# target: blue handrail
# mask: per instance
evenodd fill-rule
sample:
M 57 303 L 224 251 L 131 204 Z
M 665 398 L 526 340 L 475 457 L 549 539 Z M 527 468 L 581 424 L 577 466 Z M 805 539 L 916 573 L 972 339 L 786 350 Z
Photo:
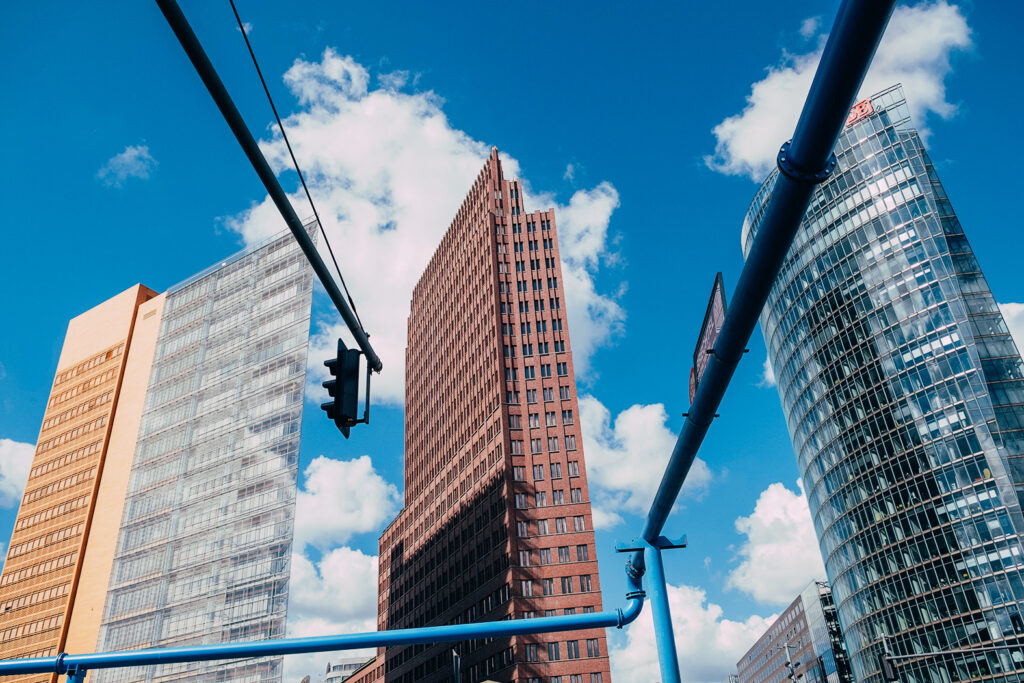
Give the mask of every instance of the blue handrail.
M 652 605 L 663 683 L 679 683 L 679 673 L 660 551 L 668 546 L 660 535 L 699 448 L 711 424 L 809 202 L 815 184 L 824 180 L 836 165 L 832 152 L 895 5 L 895 0 L 843 0 L 791 142 L 784 144 L 778 158 L 780 173 L 741 274 L 714 348 L 639 538 L 627 566 L 627 604 L 623 609 L 597 613 L 305 638 L 294 638 L 184 647 L 98 653 L 0 661 L 0 675 L 36 673 L 73 674 L 78 681 L 90 669 L 269 656 L 463 640 L 616 626 L 620 628 L 639 617 L 645 596 L 640 582 L 646 570 L 645 552 L 652 564 Z M 157 0 L 179 38 L 190 57 L 205 82 L 220 82 L 174 0 Z M 234 106 L 220 108 L 234 130 L 248 130 Z M 214 96 L 229 99 L 222 85 Z

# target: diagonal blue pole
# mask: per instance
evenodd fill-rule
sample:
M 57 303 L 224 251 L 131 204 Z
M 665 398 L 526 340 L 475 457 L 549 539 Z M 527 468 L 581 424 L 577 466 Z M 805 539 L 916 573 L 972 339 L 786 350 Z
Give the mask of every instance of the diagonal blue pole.
M 826 179 L 834 166 L 833 149 L 879 43 L 895 4 L 895 0 L 845 0 L 840 7 L 791 142 L 783 146 L 779 156 L 780 174 L 767 205 L 765 216 L 750 249 L 704 375 L 700 382 L 648 515 L 642 534 L 644 540 L 652 544 L 661 533 L 699 448 L 717 412 L 733 374 L 743 354 L 771 288 L 806 210 L 816 184 Z M 637 551 L 632 558 L 633 571 L 644 572 L 644 553 Z

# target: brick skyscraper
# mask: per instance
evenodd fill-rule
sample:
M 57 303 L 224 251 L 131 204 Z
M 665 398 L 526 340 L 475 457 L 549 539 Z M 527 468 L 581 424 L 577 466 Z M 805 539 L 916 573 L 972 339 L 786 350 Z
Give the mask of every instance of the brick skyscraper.
M 598 611 L 602 609 L 587 482 L 579 428 L 577 401 L 553 211 L 524 212 L 519 182 L 503 180 L 498 151 L 494 149 L 414 290 L 411 303 L 406 358 L 405 507 L 380 537 L 378 627 L 388 629 Z M 404 683 L 452 680 L 452 648 L 460 652 L 463 683 L 488 679 L 529 683 L 609 683 L 610 677 L 604 630 L 598 630 L 387 649 L 351 680 L 383 680 Z

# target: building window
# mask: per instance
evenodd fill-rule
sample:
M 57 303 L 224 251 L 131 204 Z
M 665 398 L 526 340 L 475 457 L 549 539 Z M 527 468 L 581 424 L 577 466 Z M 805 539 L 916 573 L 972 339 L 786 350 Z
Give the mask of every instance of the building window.
M 566 518 L 562 517 L 555 519 L 556 533 L 566 533 L 567 530 L 566 525 Z
M 528 380 L 535 379 L 535 368 L 532 366 L 525 366 L 524 369 L 524 378 Z M 514 378 L 514 372 L 513 374 L 513 380 Z
M 531 439 L 531 453 L 538 454 L 542 452 L 542 440 L 538 438 L 534 439 Z
M 553 388 L 543 388 L 543 395 L 544 401 L 548 402 L 553 401 Z
M 588 592 L 592 591 L 591 575 L 580 575 L 580 590 L 584 592 Z
M 548 595 L 553 595 L 554 591 L 554 587 L 553 578 L 546 578 L 542 580 L 543 586 L 543 594 L 547 596 Z
M 562 505 L 565 503 L 564 498 L 564 490 L 558 489 L 552 491 L 553 495 L 553 505 Z
M 542 492 L 536 492 L 535 495 L 536 507 L 543 507 L 547 506 L 547 497 L 546 492 L 540 491 Z
M 567 376 L 567 363 L 557 363 L 557 371 L 559 376 Z
M 560 395 L 561 400 L 568 400 L 570 397 L 570 391 L 568 386 L 561 386 L 559 389 Z
M 525 509 L 527 506 L 526 499 L 526 495 L 518 492 L 515 496 L 515 507 L 518 509 Z
M 527 403 L 537 403 L 536 393 L 536 389 L 528 389 L 526 393 L 527 395 Z M 518 403 L 518 400 L 515 402 Z
M 547 644 L 548 646 L 548 657 L 549 661 L 556 661 L 561 660 L 559 642 L 552 642 Z
M 571 594 L 574 592 L 572 576 L 566 577 L 561 577 L 561 586 L 563 594 Z
M 527 597 L 533 595 L 533 584 L 532 580 L 521 580 L 521 595 Z
M 587 639 L 586 644 L 588 657 L 599 657 L 600 655 L 598 644 L 598 639 L 594 638 L 595 639 Z
M 517 532 L 517 536 L 522 537 L 528 536 L 528 523 L 523 521 L 517 522 L 516 526 Z
M 576 450 L 576 439 L 575 435 L 569 434 L 565 436 L 566 444 L 566 450 L 573 451 L 571 450 Z
M 603 674 L 599 672 L 597 673 L 590 673 L 590 683 L 603 683 Z
M 550 463 L 551 477 L 553 479 L 562 479 L 561 467 L 561 463 Z
M 529 424 L 530 428 L 539 428 L 540 426 L 539 418 L 539 414 L 535 414 L 531 413 L 529 416 Z
M 540 564 L 544 565 L 547 564 L 551 564 L 551 548 L 539 549 Z
M 576 553 L 578 561 L 589 561 L 589 552 L 588 545 L 584 544 L 576 545 Z
M 552 412 L 546 412 L 545 415 L 546 422 L 546 426 L 551 427 L 556 426 L 556 413 Z M 548 400 L 547 396 L 545 394 L 545 400 Z M 547 388 L 543 391 L 548 392 Z
M 567 648 L 567 659 L 576 659 L 580 657 L 579 650 L 579 646 L 578 641 L 575 640 L 566 642 Z
M 553 437 L 548 437 L 548 451 L 552 453 L 558 452 L 559 448 L 558 443 L 558 437 L 557 436 Z
M 518 552 L 519 558 L 519 564 L 523 567 L 530 566 L 530 554 L 529 550 L 521 550 Z
M 573 410 L 562 410 L 562 420 L 564 425 L 569 425 L 573 424 Z
M 568 461 L 568 467 L 569 477 L 576 477 L 580 476 L 579 469 L 579 465 L 578 461 Z
M 525 646 L 526 654 L 525 658 L 527 662 L 534 662 L 538 661 L 538 645 L 535 643 L 530 643 Z
M 550 364 L 543 364 L 540 366 L 541 374 L 541 378 L 551 378 L 551 369 Z
M 566 563 L 570 562 L 570 554 L 568 546 L 558 547 L 559 563 Z
M 585 531 L 585 521 L 584 516 L 574 516 L 573 521 L 574 519 L 574 531 Z
M 583 502 L 582 495 L 582 488 L 572 488 L 570 498 L 572 503 L 579 503 Z
M 548 535 L 549 533 L 548 520 L 538 520 L 537 523 L 538 535 Z
M 513 466 L 513 477 L 514 481 L 523 481 L 525 474 L 525 466 Z
M 533 476 L 535 481 L 540 481 L 544 479 L 544 467 L 541 463 L 541 465 L 533 465 Z
M 511 452 L 514 454 L 523 454 L 522 444 L 522 440 L 511 440 Z M 518 416 L 514 416 L 517 418 L 516 423 L 518 424 Z

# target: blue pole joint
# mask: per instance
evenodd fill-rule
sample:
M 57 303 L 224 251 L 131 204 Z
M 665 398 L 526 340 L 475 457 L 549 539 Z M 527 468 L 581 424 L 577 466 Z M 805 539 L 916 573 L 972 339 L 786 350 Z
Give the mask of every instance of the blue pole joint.
M 781 173 L 793 180 L 801 183 L 818 184 L 825 181 L 833 172 L 837 165 L 837 159 L 834 153 L 830 155 L 824 166 L 820 169 L 812 171 L 800 167 L 792 161 L 790 151 L 792 139 L 781 146 L 777 159 L 777 165 Z
M 651 543 L 639 537 L 627 543 L 616 543 L 616 551 L 626 553 L 641 553 L 645 560 L 650 598 L 662 683 L 681 683 L 681 678 L 668 599 L 667 587 L 661 555 L 662 550 L 682 548 L 688 547 L 686 535 L 673 539 L 660 535 Z M 637 586 L 645 572 L 645 568 L 635 567 L 631 558 L 627 563 L 627 578 Z

